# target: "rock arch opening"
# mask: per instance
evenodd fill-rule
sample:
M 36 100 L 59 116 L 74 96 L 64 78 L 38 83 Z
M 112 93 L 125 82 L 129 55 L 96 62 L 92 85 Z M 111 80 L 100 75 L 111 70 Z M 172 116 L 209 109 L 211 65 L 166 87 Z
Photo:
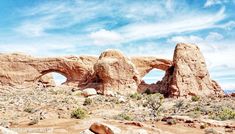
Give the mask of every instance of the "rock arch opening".
M 151 84 L 155 83 L 163 78 L 165 74 L 165 72 L 161 70 L 157 69 L 153 68 L 155 69 L 150 70 L 142 79 L 146 84 Z
M 48 73 L 52 75 L 55 85 L 57 86 L 61 85 L 66 82 L 67 78 L 63 75 L 59 73 L 55 72 L 50 72 L 52 73 Z
M 68 77 L 67 79 L 66 75 L 61 72 L 54 70 L 47 70 L 42 72 L 40 77 L 39 79 L 39 83 L 42 83 L 44 87 L 45 86 L 59 86 L 65 83 L 66 82 L 67 82 Z
M 157 82 L 162 80 L 162 79 L 165 75 L 165 71 L 160 70 L 155 68 L 151 69 L 141 80 L 141 82 L 138 88 L 138 91 L 142 93 L 145 92 L 153 92 L 157 91 Z

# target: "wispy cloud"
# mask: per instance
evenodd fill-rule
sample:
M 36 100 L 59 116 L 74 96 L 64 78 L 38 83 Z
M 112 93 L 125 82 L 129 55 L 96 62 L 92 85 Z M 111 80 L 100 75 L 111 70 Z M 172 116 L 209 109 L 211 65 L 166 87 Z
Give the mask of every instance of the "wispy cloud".
M 211 28 L 216 27 L 216 23 L 224 19 L 225 15 L 224 13 L 225 9 L 223 6 L 216 14 L 201 15 L 203 14 L 195 15 L 185 16 L 174 19 L 172 22 L 166 21 L 168 22 L 154 23 L 132 24 L 121 28 L 119 31 L 128 41 L 141 39 L 151 37 L 162 37 L 173 34 L 178 33 L 193 31 L 194 31 Z
M 219 5 L 233 1 L 231 0 L 207 0 L 205 4 L 204 3 L 204 7 L 210 7 L 214 5 Z

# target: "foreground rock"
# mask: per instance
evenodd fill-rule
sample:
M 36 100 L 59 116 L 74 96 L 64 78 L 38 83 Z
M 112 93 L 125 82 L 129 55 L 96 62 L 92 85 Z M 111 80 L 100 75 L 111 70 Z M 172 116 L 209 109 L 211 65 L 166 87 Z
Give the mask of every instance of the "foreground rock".
M 95 122 L 97 123 L 94 123 L 90 126 L 90 130 L 95 133 L 98 134 L 120 134 L 121 132 L 121 130 L 119 128 L 109 125 L 102 123 Z
M 82 95 L 86 97 L 90 96 L 95 95 L 97 94 L 96 89 L 92 88 L 86 88 L 88 89 L 84 89 L 82 92 Z

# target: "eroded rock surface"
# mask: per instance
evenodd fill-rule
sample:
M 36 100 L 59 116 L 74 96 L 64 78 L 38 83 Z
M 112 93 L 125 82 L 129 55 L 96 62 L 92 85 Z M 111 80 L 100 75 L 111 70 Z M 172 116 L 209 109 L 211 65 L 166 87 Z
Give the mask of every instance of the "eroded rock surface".
M 26 86 L 42 84 L 48 86 L 53 86 L 55 85 L 51 77 L 46 75 L 51 72 L 57 72 L 65 76 L 67 79 L 64 84 L 77 87 L 81 89 L 90 88 L 95 88 L 98 93 L 106 94 L 110 91 L 114 93 L 129 94 L 137 91 L 142 92 L 148 89 L 154 92 L 159 92 L 169 97 L 173 97 L 193 95 L 205 96 L 212 95 L 222 95 L 223 93 L 219 85 L 213 80 L 211 80 L 204 58 L 198 47 L 195 45 L 181 43 L 176 46 L 174 54 L 173 61 L 167 59 L 163 59 L 155 57 L 133 57 L 129 58 L 116 50 L 108 50 L 102 53 L 99 57 L 91 56 L 78 56 L 80 57 L 73 56 L 49 58 L 37 58 L 21 54 L 0 54 L 0 85 L 17 86 Z M 144 76 L 154 68 L 165 71 L 165 75 L 162 80 L 150 85 L 145 83 L 142 79 Z
M 200 50 L 196 45 L 180 43 L 176 46 L 173 59 L 173 66 L 169 68 L 166 72 L 166 74 L 161 81 L 156 84 L 156 86 L 160 92 L 164 93 L 167 96 L 183 96 L 194 95 L 204 96 L 215 95 L 222 95 L 223 93 L 222 89 L 220 87 L 215 81 L 211 79 L 208 71 L 206 65 L 205 60 Z
M 137 92 L 138 85 L 140 81 L 138 72 L 137 71 L 134 64 L 131 61 L 131 60 L 124 56 L 121 52 L 114 50 L 107 50 L 101 54 L 97 62 L 94 67 L 95 72 L 99 80 L 102 81 L 101 89 L 104 93 L 109 90 L 113 90 L 120 93 Z

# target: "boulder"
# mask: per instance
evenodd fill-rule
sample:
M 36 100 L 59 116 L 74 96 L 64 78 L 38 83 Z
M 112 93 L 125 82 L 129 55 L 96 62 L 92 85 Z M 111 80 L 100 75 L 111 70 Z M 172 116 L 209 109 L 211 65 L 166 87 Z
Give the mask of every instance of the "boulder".
M 92 88 L 87 88 L 82 91 L 82 95 L 86 97 L 90 96 L 95 95 L 97 94 L 96 89 Z
M 139 79 L 139 75 L 136 69 L 134 64 L 132 63 L 130 59 L 125 56 L 120 52 L 116 50 L 107 50 L 101 54 L 97 62 L 94 66 L 95 73 L 97 77 L 101 83 L 100 89 L 99 89 L 101 93 L 106 94 L 107 91 L 110 90 L 117 92 L 121 94 L 126 94 L 130 93 L 137 92 L 137 88 L 140 81 Z
M 119 128 L 109 125 L 102 123 L 94 122 L 96 123 L 94 123 L 90 126 L 90 130 L 95 133 L 98 134 L 120 134 L 121 132 L 121 130 Z
M 79 133 L 82 134 L 96 134 L 94 133 L 88 129 L 85 129 L 87 130 L 83 130 L 83 131 Z

